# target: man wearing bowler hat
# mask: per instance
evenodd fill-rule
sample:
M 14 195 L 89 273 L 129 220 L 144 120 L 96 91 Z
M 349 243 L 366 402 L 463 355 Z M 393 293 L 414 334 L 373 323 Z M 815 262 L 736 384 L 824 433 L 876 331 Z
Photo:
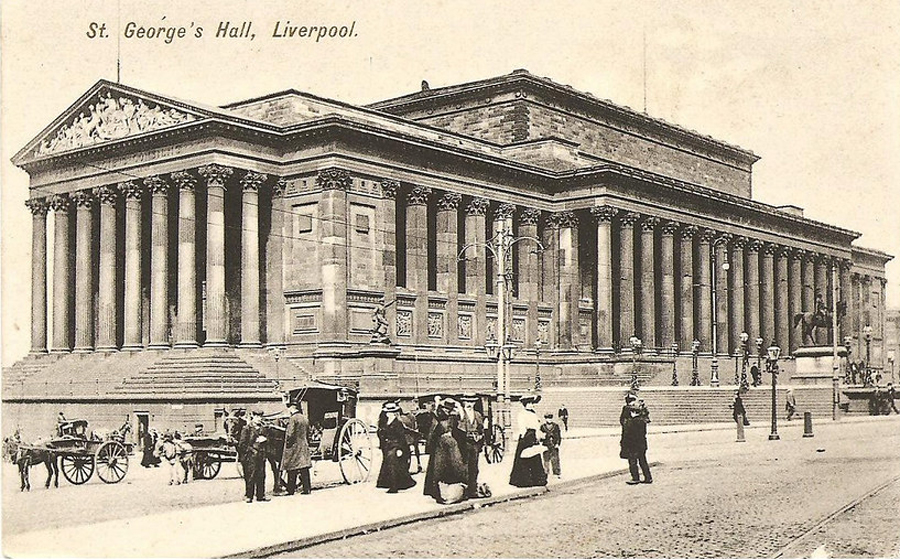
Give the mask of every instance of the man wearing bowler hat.
M 266 438 L 264 434 L 263 417 L 262 411 L 258 410 L 253 412 L 249 424 L 242 430 L 239 446 L 240 453 L 243 457 L 243 464 L 245 483 L 245 501 L 250 504 L 255 497 L 258 502 L 264 502 L 269 500 L 265 495 L 265 486 Z
M 479 458 L 483 448 L 484 430 L 484 418 L 474 407 L 479 398 L 473 394 L 466 394 L 461 397 L 463 407 L 462 414 L 458 423 L 458 428 L 462 433 L 460 448 L 467 468 L 466 495 L 469 499 L 477 497 L 477 482 L 479 470 Z
M 302 494 L 309 494 L 311 490 L 310 476 L 311 458 L 308 442 L 309 422 L 305 415 L 301 412 L 299 402 L 292 400 L 286 405 L 290 414 L 286 428 L 281 469 L 287 473 L 287 494 L 292 496 L 295 492 L 298 473 L 300 478 Z

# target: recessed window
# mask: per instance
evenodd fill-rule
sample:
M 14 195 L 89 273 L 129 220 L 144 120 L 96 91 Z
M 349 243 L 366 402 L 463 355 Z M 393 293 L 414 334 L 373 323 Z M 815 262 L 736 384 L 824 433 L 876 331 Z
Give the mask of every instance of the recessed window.
M 360 214 L 356 214 L 356 231 L 363 234 L 368 234 L 370 229 L 369 219 L 369 215 Z

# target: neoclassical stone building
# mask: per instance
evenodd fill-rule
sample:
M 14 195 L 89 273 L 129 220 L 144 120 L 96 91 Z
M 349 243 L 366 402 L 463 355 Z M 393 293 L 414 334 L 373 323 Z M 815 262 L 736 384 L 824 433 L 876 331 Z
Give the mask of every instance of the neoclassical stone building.
M 4 374 L 5 413 L 21 413 L 22 403 L 91 407 L 83 415 L 147 414 L 176 421 L 210 420 L 223 407 L 276 400 L 275 387 L 308 376 L 359 384 L 364 398 L 408 396 L 434 389 L 493 390 L 496 361 L 484 349 L 504 330 L 515 349 L 510 366 L 513 389 L 529 387 L 540 374 L 545 389 L 626 385 L 632 365 L 630 337 L 642 339 L 645 383 L 669 385 L 673 363 L 688 385 L 692 342 L 698 340 L 702 383 L 709 385 L 709 362 L 714 351 L 723 364 L 722 383 L 729 384 L 731 356 L 741 351 L 740 333 L 780 345 L 787 356 L 802 343 L 792 315 L 813 308 L 817 291 L 830 303 L 833 280 L 848 309 L 839 337 L 851 337 L 855 355 L 865 354 L 864 327 L 873 327 L 869 347 L 873 364 L 882 366 L 886 254 L 854 245 L 858 233 L 807 218 L 794 206 L 774 207 L 752 199 L 752 152 L 676 126 L 517 69 L 509 75 L 421 92 L 360 107 L 293 90 L 212 108 L 100 80 L 12 159 L 29 175 L 33 231 L 31 355 Z M 502 266 L 508 305 L 498 310 L 500 263 L 486 245 L 503 233 L 512 245 Z M 372 344 L 373 313 L 383 298 L 391 344 Z

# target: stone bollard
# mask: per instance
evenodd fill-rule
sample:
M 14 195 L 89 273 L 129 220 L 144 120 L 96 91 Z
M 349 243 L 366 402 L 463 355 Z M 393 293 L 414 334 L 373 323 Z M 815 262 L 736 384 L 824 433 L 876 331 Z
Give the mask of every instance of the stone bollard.
M 746 442 L 745 435 L 745 431 L 742 419 L 740 418 L 736 421 L 737 431 L 737 437 L 736 442 Z
M 804 429 L 803 438 L 810 438 L 814 437 L 812 426 L 812 416 L 811 412 L 807 411 L 804 414 Z

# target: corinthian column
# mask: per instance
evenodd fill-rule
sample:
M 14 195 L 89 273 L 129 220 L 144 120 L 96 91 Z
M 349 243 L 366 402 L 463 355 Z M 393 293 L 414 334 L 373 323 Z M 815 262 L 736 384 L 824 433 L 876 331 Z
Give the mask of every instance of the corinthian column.
M 715 251 L 715 279 L 716 301 L 716 336 L 717 354 L 722 355 L 730 354 L 729 346 L 731 338 L 730 333 L 730 322 L 728 292 L 728 279 L 731 269 L 723 266 L 728 260 L 727 247 L 731 238 L 730 234 L 725 233 L 720 235 L 714 243 Z
M 552 215 L 552 224 L 558 231 L 557 237 L 558 241 L 559 291 L 558 339 L 560 348 L 568 350 L 576 347 L 575 338 L 578 322 L 580 291 L 580 283 L 577 248 L 577 233 L 578 219 L 572 211 L 563 211 Z
M 48 204 L 46 198 L 32 198 L 27 200 L 26 204 L 33 216 L 32 241 L 32 254 L 31 339 L 31 353 L 40 354 L 47 352 L 47 279 L 46 275 L 47 261 L 46 217 L 48 210 Z
M 823 301 L 827 303 L 830 297 L 828 286 L 827 268 L 828 266 L 828 257 L 824 255 L 818 255 L 815 262 L 814 281 L 814 291 L 815 295 L 821 295 Z M 817 346 L 827 345 L 826 341 L 828 334 L 828 328 L 817 328 L 815 331 L 815 341 Z M 815 310 L 815 303 L 811 309 Z
M 613 332 L 613 290 L 612 221 L 618 212 L 616 208 L 609 206 L 594 206 L 590 211 L 596 222 L 597 228 L 597 248 L 596 307 L 597 352 L 605 353 L 612 353 L 614 345 Z
M 285 230 L 286 216 L 288 212 L 285 202 L 285 195 L 287 183 L 283 178 L 279 178 L 273 184 L 271 190 L 271 214 L 269 234 L 266 240 L 266 288 L 266 345 L 272 347 L 278 347 L 285 342 L 286 328 L 284 318 L 285 314 L 284 283 L 284 260 Z
M 620 215 L 620 225 L 619 229 L 620 241 L 620 271 L 621 277 L 620 292 L 620 307 L 619 338 L 620 348 L 625 349 L 629 338 L 637 333 L 635 321 L 634 244 L 634 225 L 640 218 L 640 214 L 629 212 Z
M 437 266 L 436 283 L 437 291 L 447 296 L 446 328 L 444 328 L 444 342 L 453 345 L 458 344 L 458 273 L 457 258 L 458 210 L 462 195 L 452 192 L 446 192 L 437 200 L 436 229 L 436 248 Z
M 789 329 L 788 316 L 789 312 L 788 303 L 788 260 L 791 250 L 789 247 L 779 247 L 775 270 L 776 274 L 775 291 L 775 321 L 776 342 L 778 346 L 785 349 L 789 348 L 790 343 L 789 338 Z
M 738 338 L 741 332 L 746 332 L 745 317 L 745 287 L 746 283 L 744 265 L 744 251 L 746 244 L 746 239 L 737 237 L 732 241 L 731 267 L 732 281 L 730 295 L 732 330 L 730 341 L 734 349 L 739 347 Z
M 406 226 L 407 236 L 407 287 L 416 293 L 413 322 L 413 340 L 420 345 L 428 343 L 427 331 L 428 307 L 428 241 L 427 210 L 431 189 L 424 186 L 413 186 L 407 194 L 407 222 Z
M 788 298 L 788 306 L 789 310 L 788 314 L 789 350 L 790 355 L 798 348 L 801 343 L 800 339 L 802 332 L 793 326 L 793 317 L 802 312 L 801 303 L 802 281 L 802 272 L 801 263 L 803 256 L 803 249 L 793 249 L 790 254 L 789 269 Z
M 760 273 L 760 297 L 761 301 L 760 305 L 760 324 L 761 332 L 760 337 L 762 337 L 766 346 L 767 347 L 775 342 L 774 288 L 774 265 L 773 258 L 778 246 L 767 243 L 763 250 L 762 265 Z
M 843 258 L 840 262 L 839 275 L 840 273 L 840 301 L 844 303 L 845 309 L 843 316 L 840 319 L 839 326 L 840 330 L 839 335 L 839 343 L 843 343 L 844 337 L 852 335 L 852 319 L 855 315 L 856 311 L 851 287 L 850 278 L 851 261 Z
M 151 243 L 150 284 L 150 348 L 158 349 L 169 347 L 168 278 L 168 201 L 169 183 L 160 177 L 152 176 L 143 180 L 151 195 Z
M 348 249 L 348 234 L 347 230 L 348 212 L 347 192 L 351 187 L 352 179 L 349 173 L 342 169 L 333 168 L 320 171 L 316 178 L 316 185 L 323 190 L 319 204 L 321 219 L 323 251 L 322 278 L 323 292 L 322 297 L 324 325 L 324 333 L 330 341 L 346 341 L 348 336 L 347 281 Z
M 754 340 L 760 336 L 760 281 L 759 252 L 763 245 L 759 240 L 750 240 L 747 246 L 746 253 L 747 258 L 746 275 L 746 318 L 747 331 L 750 341 L 755 343 Z
M 681 321 L 681 329 L 680 348 L 682 352 L 690 351 L 695 338 L 694 329 L 695 320 L 694 313 L 694 286 L 693 257 L 693 238 L 699 230 L 694 226 L 685 226 L 680 231 L 680 261 L 681 277 L 679 305 L 677 311 Z
M 267 180 L 267 175 L 249 170 L 240 181 L 242 189 L 242 264 L 241 295 L 241 347 L 261 347 L 260 296 L 259 216 L 259 186 Z
M 93 227 L 92 211 L 94 204 L 94 194 L 89 190 L 84 190 L 73 193 L 72 199 L 76 207 L 76 240 L 75 281 L 75 352 L 91 352 L 94 346 L 93 287 L 93 253 L 92 249 Z
M 111 186 L 103 186 L 96 189 L 96 195 L 100 205 L 100 217 L 98 299 L 97 309 L 98 313 L 96 351 L 115 351 L 117 347 L 117 333 L 118 307 L 116 277 L 118 268 L 116 246 L 116 206 L 119 196 L 118 189 Z
M 660 255 L 661 279 L 661 290 L 659 316 L 660 320 L 659 328 L 660 332 L 660 345 L 663 352 L 668 352 L 675 341 L 675 317 L 676 309 L 674 275 L 674 261 L 675 255 L 674 236 L 679 226 L 676 222 L 668 222 L 662 228 Z
M 524 241 L 516 244 L 519 264 L 519 299 L 528 303 L 525 345 L 531 348 L 538 338 L 538 307 L 540 279 L 540 270 L 539 255 L 533 242 Z M 525 208 L 519 214 L 519 236 L 538 238 L 538 221 L 540 217 L 540 211 L 533 208 Z
M 206 305 L 205 314 L 206 336 L 204 345 L 212 347 L 225 345 L 227 340 L 226 294 L 225 287 L 225 240 L 224 201 L 227 181 L 233 172 L 232 168 L 214 164 L 210 164 L 198 169 L 198 173 L 207 181 L 207 231 L 206 254 Z
M 714 230 L 705 229 L 700 234 L 698 246 L 698 261 L 699 284 L 698 295 L 699 299 L 698 310 L 698 333 L 701 344 L 701 353 L 712 353 L 712 310 L 711 295 L 712 291 L 711 272 L 711 243 L 717 234 Z
M 131 180 L 118 185 L 125 199 L 125 252 L 124 291 L 124 333 L 123 350 L 137 350 L 143 348 L 142 335 L 141 274 L 141 199 L 143 192 L 141 187 Z
M 382 198 L 380 202 L 380 221 L 383 232 L 383 248 L 382 260 L 384 267 L 384 297 L 387 304 L 396 300 L 397 274 L 397 238 L 396 229 L 397 195 L 400 185 L 398 181 L 390 179 L 386 179 L 381 182 Z M 396 324 L 396 304 L 391 304 L 385 310 L 385 318 L 388 324 L 388 336 L 395 341 L 394 333 Z M 453 317 L 454 322 L 457 317 Z
M 54 212 L 54 259 L 53 282 L 53 352 L 68 352 L 72 349 L 70 323 L 71 317 L 70 304 L 71 291 L 70 246 L 69 237 L 71 200 L 65 195 L 56 195 L 51 199 L 50 206 Z
M 656 336 L 655 295 L 656 291 L 654 263 L 654 231 L 660 220 L 655 217 L 646 217 L 641 223 L 641 233 L 640 260 L 641 265 L 640 274 L 640 320 L 641 330 L 640 336 L 645 350 L 654 352 L 658 349 Z
M 475 323 L 472 327 L 474 345 L 481 347 L 485 345 L 487 325 L 485 293 L 486 295 L 485 254 L 484 244 L 485 240 L 485 216 L 489 203 L 485 198 L 473 198 L 466 207 L 465 230 L 465 243 L 472 246 L 465 253 L 465 292 L 476 297 L 476 312 Z
M 177 316 L 175 347 L 186 348 L 197 347 L 197 323 L 196 300 L 197 281 L 196 258 L 196 207 L 195 192 L 196 180 L 190 173 L 182 171 L 171 174 L 171 178 L 179 190 L 178 251 Z

